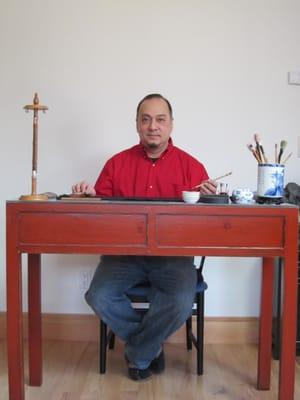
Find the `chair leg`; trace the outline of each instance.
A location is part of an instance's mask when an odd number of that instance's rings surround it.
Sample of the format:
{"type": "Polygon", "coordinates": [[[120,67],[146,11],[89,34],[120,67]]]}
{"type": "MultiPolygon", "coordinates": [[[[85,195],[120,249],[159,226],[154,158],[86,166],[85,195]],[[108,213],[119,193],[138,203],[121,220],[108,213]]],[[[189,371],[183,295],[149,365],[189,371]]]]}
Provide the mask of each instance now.
{"type": "Polygon", "coordinates": [[[106,371],[106,358],[107,338],[107,326],[101,319],[100,324],[100,355],[99,359],[100,365],[99,364],[100,374],[104,374],[106,371]]]}
{"type": "Polygon", "coordinates": [[[114,349],[115,341],[115,335],[110,329],[108,336],[108,345],[109,349],[114,349]]]}
{"type": "Polygon", "coordinates": [[[202,375],[203,373],[203,360],[204,338],[204,292],[202,292],[197,294],[197,347],[196,345],[197,351],[197,371],[198,375],[202,375]]]}
{"type": "Polygon", "coordinates": [[[192,317],[190,316],[186,321],[186,342],[187,350],[191,350],[192,348],[192,338],[191,334],[192,328],[192,317]]]}

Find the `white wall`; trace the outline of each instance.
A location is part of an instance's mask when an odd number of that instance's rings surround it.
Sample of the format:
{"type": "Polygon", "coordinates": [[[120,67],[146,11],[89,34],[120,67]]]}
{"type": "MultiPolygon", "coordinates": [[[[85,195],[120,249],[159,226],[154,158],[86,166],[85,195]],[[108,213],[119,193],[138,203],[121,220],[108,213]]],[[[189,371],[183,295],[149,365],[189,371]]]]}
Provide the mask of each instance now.
{"type": "MultiPolygon", "coordinates": [[[[287,85],[287,71],[300,69],[300,0],[161,0],[152,2],[140,0],[115,1],[111,0],[0,0],[0,129],[1,151],[0,168],[1,174],[0,253],[1,261],[0,310],[6,310],[5,287],[5,201],[30,192],[32,115],[25,114],[21,107],[32,102],[34,91],[39,93],[41,103],[49,106],[49,112],[40,115],[39,168],[38,191],[69,192],[72,183],[85,178],[94,181],[108,156],[137,142],[134,120],[137,102],[149,92],[159,92],[169,98],[174,108],[175,119],[174,142],[205,163],[212,178],[230,170],[234,173],[228,181],[231,189],[238,186],[248,186],[254,190],[256,185],[256,163],[246,147],[255,132],[261,133],[266,150],[272,156],[274,143],[286,138],[289,151],[295,151],[286,168],[286,182],[293,181],[299,182],[299,160],[296,156],[296,145],[300,130],[299,108],[300,104],[300,87],[287,85]]],[[[206,264],[205,275],[209,285],[206,306],[207,314],[213,316],[249,316],[258,314],[260,274],[259,259],[240,259],[210,258],[206,264]]],[[[43,312],[90,313],[82,298],[81,278],[84,271],[92,272],[97,262],[96,256],[43,256],[43,312]]]]}

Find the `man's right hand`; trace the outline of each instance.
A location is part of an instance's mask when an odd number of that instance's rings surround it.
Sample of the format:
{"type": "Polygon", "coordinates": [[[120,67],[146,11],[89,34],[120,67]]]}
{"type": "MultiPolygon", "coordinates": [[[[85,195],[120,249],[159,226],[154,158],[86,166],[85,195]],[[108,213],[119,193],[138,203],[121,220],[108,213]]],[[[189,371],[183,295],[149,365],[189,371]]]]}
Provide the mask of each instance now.
{"type": "Polygon", "coordinates": [[[80,195],[79,194],[91,196],[96,196],[96,192],[93,185],[92,185],[85,181],[80,182],[72,186],[72,193],[80,195]]]}
{"type": "Polygon", "coordinates": [[[198,186],[200,193],[205,194],[215,194],[217,190],[218,185],[216,181],[211,179],[209,179],[204,181],[199,185],[198,186]]]}

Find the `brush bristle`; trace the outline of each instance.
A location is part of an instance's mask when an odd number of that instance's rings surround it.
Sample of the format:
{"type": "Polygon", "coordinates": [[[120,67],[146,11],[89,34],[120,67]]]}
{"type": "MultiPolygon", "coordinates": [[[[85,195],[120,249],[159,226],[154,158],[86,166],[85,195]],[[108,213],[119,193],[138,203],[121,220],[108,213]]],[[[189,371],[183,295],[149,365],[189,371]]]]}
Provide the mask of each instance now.
{"type": "Polygon", "coordinates": [[[255,135],[254,133],[254,138],[256,143],[259,143],[260,141],[260,135],[256,133],[255,135]]]}
{"type": "Polygon", "coordinates": [[[287,141],[286,140],[282,140],[280,143],[280,147],[283,151],[287,145],[287,141]]]}

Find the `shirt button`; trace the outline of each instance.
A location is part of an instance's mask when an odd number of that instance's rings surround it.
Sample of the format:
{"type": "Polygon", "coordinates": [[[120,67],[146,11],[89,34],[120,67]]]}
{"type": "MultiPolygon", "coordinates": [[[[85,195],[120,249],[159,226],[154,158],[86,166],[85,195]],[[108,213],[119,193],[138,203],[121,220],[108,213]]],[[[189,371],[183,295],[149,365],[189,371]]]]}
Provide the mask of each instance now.
{"type": "Polygon", "coordinates": [[[152,166],[155,167],[155,164],[153,162],[152,166]]]}
{"type": "Polygon", "coordinates": [[[150,185],[149,188],[152,189],[153,187],[154,186],[150,185]]]}

